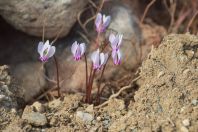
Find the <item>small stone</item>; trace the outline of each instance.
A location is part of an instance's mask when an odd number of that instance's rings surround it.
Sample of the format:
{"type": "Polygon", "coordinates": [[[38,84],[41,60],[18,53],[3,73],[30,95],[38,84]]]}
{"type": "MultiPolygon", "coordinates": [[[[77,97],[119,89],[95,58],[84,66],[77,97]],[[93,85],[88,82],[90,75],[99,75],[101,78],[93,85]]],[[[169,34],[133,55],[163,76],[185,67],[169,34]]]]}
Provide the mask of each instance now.
{"type": "Polygon", "coordinates": [[[101,117],[99,116],[95,119],[97,119],[97,121],[101,121],[101,117]]]}
{"type": "Polygon", "coordinates": [[[104,120],[103,123],[104,127],[107,128],[109,127],[109,120],[104,120]]]}
{"type": "Polygon", "coordinates": [[[4,100],[6,96],[4,95],[0,95],[0,101],[4,100]]]}
{"type": "Polygon", "coordinates": [[[189,119],[186,119],[182,121],[183,125],[187,127],[188,125],[189,127],[190,123],[189,119]]]}
{"type": "Polygon", "coordinates": [[[182,107],[180,111],[180,113],[183,113],[185,109],[185,107],[182,107]]]}
{"type": "Polygon", "coordinates": [[[195,107],[198,103],[198,100],[197,99],[193,99],[192,102],[192,103],[195,107]]]}
{"type": "Polygon", "coordinates": [[[189,132],[189,130],[184,126],[183,126],[180,128],[181,132],[189,132]]]}
{"type": "Polygon", "coordinates": [[[76,117],[83,121],[84,122],[90,122],[94,119],[92,115],[91,114],[80,111],[77,111],[76,117]]]}
{"type": "Polygon", "coordinates": [[[16,114],[17,112],[15,108],[12,108],[11,111],[12,113],[16,114]]]}
{"type": "Polygon", "coordinates": [[[27,125],[23,127],[23,131],[29,132],[30,130],[31,132],[32,126],[31,125],[27,124],[27,125]]]}
{"type": "Polygon", "coordinates": [[[84,110],[87,112],[91,113],[95,110],[93,110],[93,105],[94,104],[90,105],[84,110]]]}
{"type": "Polygon", "coordinates": [[[158,77],[159,78],[163,76],[165,74],[164,71],[160,71],[162,72],[159,72],[158,77]]]}
{"type": "Polygon", "coordinates": [[[190,50],[186,50],[186,53],[189,58],[192,58],[194,55],[195,54],[194,51],[190,50]]]}
{"type": "Polygon", "coordinates": [[[37,112],[32,112],[30,113],[25,113],[22,115],[22,119],[27,120],[27,122],[33,125],[34,126],[45,126],[47,124],[47,120],[45,115],[37,112]]]}
{"type": "Polygon", "coordinates": [[[37,112],[42,113],[46,110],[45,109],[43,105],[39,102],[36,102],[32,104],[33,109],[37,112]]]}
{"type": "Polygon", "coordinates": [[[73,115],[69,115],[69,118],[73,118],[73,115]]]}
{"type": "Polygon", "coordinates": [[[186,74],[190,72],[190,69],[185,69],[183,72],[183,74],[186,74]]]}

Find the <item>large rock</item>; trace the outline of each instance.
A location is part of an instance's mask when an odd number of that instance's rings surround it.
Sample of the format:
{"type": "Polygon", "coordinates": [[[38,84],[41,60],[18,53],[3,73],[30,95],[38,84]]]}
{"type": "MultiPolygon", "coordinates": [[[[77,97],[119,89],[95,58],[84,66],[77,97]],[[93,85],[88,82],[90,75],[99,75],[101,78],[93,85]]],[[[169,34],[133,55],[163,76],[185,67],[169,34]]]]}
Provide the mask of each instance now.
{"type": "Polygon", "coordinates": [[[68,33],[73,25],[76,21],[77,19],[77,15],[84,7],[87,3],[88,0],[0,0],[0,11],[1,9],[0,15],[2,15],[5,20],[12,25],[17,29],[34,36],[42,36],[42,33],[43,21],[46,20],[45,29],[45,35],[47,38],[51,38],[56,36],[58,31],[62,30],[60,37],[68,34],[68,33]]]}

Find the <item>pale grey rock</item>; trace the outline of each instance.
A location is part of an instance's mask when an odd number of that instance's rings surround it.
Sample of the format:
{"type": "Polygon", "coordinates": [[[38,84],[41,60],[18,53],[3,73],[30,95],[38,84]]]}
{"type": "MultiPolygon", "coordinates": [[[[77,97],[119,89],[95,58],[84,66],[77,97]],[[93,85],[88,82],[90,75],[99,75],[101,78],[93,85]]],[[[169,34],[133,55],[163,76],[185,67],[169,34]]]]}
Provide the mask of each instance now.
{"type": "Polygon", "coordinates": [[[47,123],[47,119],[45,115],[38,112],[32,112],[28,113],[23,113],[22,118],[22,119],[27,120],[27,122],[35,126],[45,126],[47,123]]]}
{"type": "Polygon", "coordinates": [[[195,107],[198,103],[198,100],[197,99],[193,99],[192,102],[192,103],[195,107]]]}
{"type": "Polygon", "coordinates": [[[42,113],[46,110],[45,109],[44,105],[37,101],[32,104],[33,109],[37,112],[42,113]]]}
{"type": "Polygon", "coordinates": [[[67,35],[71,28],[73,26],[77,19],[77,15],[85,6],[88,2],[88,0],[0,0],[0,15],[9,23],[15,27],[15,28],[31,35],[38,36],[42,36],[43,24],[44,19],[46,21],[45,28],[45,35],[47,38],[51,38],[56,36],[58,31],[62,30],[60,37],[67,35]]]}
{"type": "Polygon", "coordinates": [[[82,111],[77,111],[76,115],[77,119],[79,119],[84,122],[90,122],[94,119],[93,115],[90,114],[82,111]]]}
{"type": "Polygon", "coordinates": [[[190,124],[190,120],[188,119],[186,119],[182,121],[183,125],[186,127],[188,127],[190,124]]]}
{"type": "Polygon", "coordinates": [[[0,102],[6,98],[6,96],[4,95],[0,95],[0,102]]]}

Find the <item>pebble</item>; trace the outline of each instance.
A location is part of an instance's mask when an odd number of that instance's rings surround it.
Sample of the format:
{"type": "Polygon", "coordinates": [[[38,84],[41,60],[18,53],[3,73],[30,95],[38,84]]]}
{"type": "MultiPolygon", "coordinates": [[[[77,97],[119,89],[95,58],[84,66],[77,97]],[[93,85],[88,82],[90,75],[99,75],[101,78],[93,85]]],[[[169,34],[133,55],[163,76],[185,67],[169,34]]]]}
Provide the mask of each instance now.
{"type": "Polygon", "coordinates": [[[45,109],[43,105],[44,104],[39,103],[41,102],[36,101],[36,102],[32,104],[33,109],[37,111],[36,112],[42,113],[46,110],[45,109]]]}
{"type": "Polygon", "coordinates": [[[184,126],[183,126],[180,128],[181,132],[189,132],[189,130],[184,126]]]}
{"type": "Polygon", "coordinates": [[[17,110],[14,108],[13,109],[12,107],[11,112],[15,114],[17,113],[17,110]]]}
{"type": "Polygon", "coordinates": [[[190,69],[185,69],[183,72],[183,74],[188,74],[186,73],[190,72],[190,69]]]}
{"type": "Polygon", "coordinates": [[[94,104],[90,105],[84,110],[87,112],[92,113],[94,111],[93,106],[93,105],[94,104]]]}
{"type": "Polygon", "coordinates": [[[165,74],[164,71],[160,71],[162,72],[159,72],[158,77],[159,78],[163,76],[165,74]]]}
{"type": "Polygon", "coordinates": [[[0,101],[4,100],[5,99],[5,95],[0,95],[0,101]]]}
{"type": "Polygon", "coordinates": [[[108,128],[109,126],[109,120],[104,120],[103,123],[104,128],[108,128]]]}
{"type": "Polygon", "coordinates": [[[45,126],[47,124],[47,120],[45,115],[37,112],[32,112],[30,113],[26,113],[22,115],[22,119],[27,120],[27,122],[33,125],[34,126],[45,126]]]}
{"type": "Polygon", "coordinates": [[[97,119],[97,121],[101,121],[101,117],[99,116],[95,119],[97,119]]]}
{"type": "Polygon", "coordinates": [[[91,116],[91,114],[80,111],[77,111],[76,116],[76,117],[80,119],[84,122],[91,122],[94,118],[92,114],[91,116]]]}
{"type": "Polygon", "coordinates": [[[188,125],[189,127],[190,123],[189,119],[186,119],[182,121],[183,125],[187,127],[188,125]]]}
{"type": "Polygon", "coordinates": [[[197,99],[193,99],[192,102],[192,103],[195,107],[198,103],[198,100],[197,99]]]}

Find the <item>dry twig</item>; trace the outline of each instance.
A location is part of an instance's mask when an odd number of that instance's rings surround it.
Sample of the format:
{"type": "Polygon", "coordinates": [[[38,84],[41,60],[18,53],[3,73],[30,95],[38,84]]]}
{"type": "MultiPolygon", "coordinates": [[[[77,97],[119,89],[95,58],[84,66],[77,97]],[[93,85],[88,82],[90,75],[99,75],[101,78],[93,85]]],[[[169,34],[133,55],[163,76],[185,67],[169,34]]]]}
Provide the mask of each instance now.
{"type": "Polygon", "coordinates": [[[97,109],[98,109],[106,105],[110,102],[111,99],[118,97],[121,93],[122,92],[125,90],[126,90],[132,87],[133,82],[134,82],[141,78],[141,76],[136,77],[138,78],[133,79],[131,83],[128,85],[123,87],[116,93],[110,96],[108,100],[102,104],[95,107],[97,109]]]}
{"type": "Polygon", "coordinates": [[[187,32],[189,32],[189,29],[193,22],[195,18],[198,14],[198,9],[190,20],[187,26],[186,31],[187,32]]]}
{"type": "Polygon", "coordinates": [[[152,0],[146,7],[146,8],[141,19],[140,23],[142,26],[142,24],[147,13],[150,7],[154,4],[156,0],[152,0]]]}
{"type": "Polygon", "coordinates": [[[90,6],[84,9],[80,12],[78,13],[77,18],[78,21],[81,27],[86,34],[88,34],[87,27],[86,29],[87,24],[96,18],[96,14],[99,12],[100,12],[104,4],[104,0],[101,0],[101,2],[98,8],[97,7],[93,1],[89,0],[89,2],[92,6],[90,6]],[[91,8],[93,6],[95,9],[96,7],[97,11],[95,15],[91,17],[88,19],[83,23],[82,22],[80,18],[84,11],[85,11],[91,8]]]}
{"type": "Polygon", "coordinates": [[[176,7],[177,5],[175,0],[169,0],[170,2],[170,8],[168,5],[167,0],[165,0],[163,1],[165,6],[171,17],[170,25],[169,26],[168,31],[169,33],[172,28],[174,24],[175,20],[175,15],[176,7]]]}

